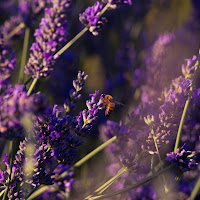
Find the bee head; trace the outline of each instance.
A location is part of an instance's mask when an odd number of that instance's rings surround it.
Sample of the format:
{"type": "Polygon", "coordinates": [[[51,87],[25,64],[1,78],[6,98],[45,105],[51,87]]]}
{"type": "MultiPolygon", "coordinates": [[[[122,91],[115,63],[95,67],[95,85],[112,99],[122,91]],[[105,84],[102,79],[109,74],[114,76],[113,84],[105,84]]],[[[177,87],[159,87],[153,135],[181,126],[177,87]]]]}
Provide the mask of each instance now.
{"type": "Polygon", "coordinates": [[[104,94],[102,94],[102,98],[105,98],[106,95],[104,94]]]}

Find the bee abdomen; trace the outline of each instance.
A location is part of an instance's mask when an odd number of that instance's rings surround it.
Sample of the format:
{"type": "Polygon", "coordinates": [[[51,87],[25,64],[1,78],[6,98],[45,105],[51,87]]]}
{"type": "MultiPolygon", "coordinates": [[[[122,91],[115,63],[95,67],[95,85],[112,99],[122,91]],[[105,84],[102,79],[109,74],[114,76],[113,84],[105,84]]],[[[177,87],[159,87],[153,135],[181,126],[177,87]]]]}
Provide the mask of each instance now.
{"type": "Polygon", "coordinates": [[[112,103],[111,103],[107,106],[106,110],[105,115],[107,117],[109,117],[114,109],[115,105],[112,103]]]}

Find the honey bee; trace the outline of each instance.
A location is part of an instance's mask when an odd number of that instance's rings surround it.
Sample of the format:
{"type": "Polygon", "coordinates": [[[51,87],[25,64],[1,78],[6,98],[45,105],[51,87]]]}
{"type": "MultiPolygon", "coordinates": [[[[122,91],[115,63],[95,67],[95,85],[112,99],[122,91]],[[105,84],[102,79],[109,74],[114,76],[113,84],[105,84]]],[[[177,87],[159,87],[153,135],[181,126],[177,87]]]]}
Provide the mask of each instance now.
{"type": "Polygon", "coordinates": [[[106,106],[105,116],[108,117],[110,116],[115,107],[115,104],[124,105],[116,101],[114,101],[112,96],[110,95],[103,95],[102,99],[103,101],[103,108],[105,108],[106,106]]]}

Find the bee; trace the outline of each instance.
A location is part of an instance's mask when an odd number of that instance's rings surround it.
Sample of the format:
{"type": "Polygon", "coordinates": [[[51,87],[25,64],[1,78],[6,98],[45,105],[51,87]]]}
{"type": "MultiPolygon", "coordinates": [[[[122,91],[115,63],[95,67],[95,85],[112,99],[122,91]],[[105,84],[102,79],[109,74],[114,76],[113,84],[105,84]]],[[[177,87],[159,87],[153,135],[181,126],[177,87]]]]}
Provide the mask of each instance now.
{"type": "Polygon", "coordinates": [[[112,96],[110,95],[106,95],[104,94],[102,98],[103,102],[103,108],[107,107],[106,108],[105,115],[107,117],[109,117],[114,109],[116,104],[122,105],[124,105],[116,101],[114,101],[112,96]]]}

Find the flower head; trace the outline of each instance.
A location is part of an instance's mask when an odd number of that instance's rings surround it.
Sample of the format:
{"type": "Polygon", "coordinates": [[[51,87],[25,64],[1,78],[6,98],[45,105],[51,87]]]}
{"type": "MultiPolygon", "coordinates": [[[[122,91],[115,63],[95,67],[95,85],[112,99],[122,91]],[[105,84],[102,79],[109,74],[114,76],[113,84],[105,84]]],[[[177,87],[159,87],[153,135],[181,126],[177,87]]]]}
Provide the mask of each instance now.
{"type": "Polygon", "coordinates": [[[97,118],[97,114],[100,109],[101,111],[101,107],[102,101],[101,96],[98,102],[95,101],[96,98],[99,93],[99,91],[95,91],[95,93],[91,94],[90,93],[91,99],[86,101],[86,103],[88,110],[86,109],[80,112],[79,116],[77,116],[77,120],[78,124],[76,127],[76,131],[78,135],[84,136],[88,134],[90,131],[92,127],[92,123],[94,123],[95,122],[97,118]]]}
{"type": "Polygon", "coordinates": [[[197,153],[190,151],[187,150],[187,146],[185,143],[184,145],[176,150],[176,153],[173,152],[165,154],[167,155],[166,160],[173,163],[174,166],[179,168],[183,171],[185,172],[191,170],[195,167],[200,163],[200,152],[198,153],[197,153]]]}
{"type": "Polygon", "coordinates": [[[93,7],[88,7],[83,13],[79,14],[79,19],[81,23],[87,27],[88,27],[89,31],[94,35],[98,35],[99,30],[101,30],[102,29],[105,22],[106,21],[105,18],[100,18],[99,14],[103,6],[103,4],[98,1],[96,1],[93,7]]]}
{"type": "Polygon", "coordinates": [[[0,93],[3,91],[1,90],[7,86],[7,82],[11,75],[11,71],[15,69],[16,65],[15,60],[16,60],[14,52],[12,52],[10,48],[6,45],[3,39],[3,38],[2,34],[0,37],[0,93]]]}
{"type": "Polygon", "coordinates": [[[15,85],[14,87],[10,86],[8,88],[4,93],[4,96],[0,96],[0,137],[3,138],[10,139],[19,138],[23,136],[24,134],[24,130],[22,122],[25,116],[31,118],[29,119],[34,120],[34,116],[36,115],[40,116],[40,115],[45,113],[48,112],[49,107],[45,97],[39,93],[37,93],[28,97],[27,94],[22,85],[15,85]]]}
{"type": "Polygon", "coordinates": [[[58,57],[54,56],[54,55],[60,46],[63,41],[66,41],[67,31],[68,27],[67,25],[66,12],[68,8],[70,5],[70,0],[52,0],[52,7],[50,8],[46,8],[45,11],[45,15],[43,19],[42,17],[40,24],[40,28],[36,30],[34,35],[36,39],[35,43],[32,44],[31,49],[30,57],[28,62],[26,66],[25,67],[25,73],[27,74],[31,74],[33,78],[40,78],[48,76],[53,69],[54,60],[58,57]]]}
{"type": "Polygon", "coordinates": [[[64,106],[66,112],[70,112],[71,111],[75,108],[76,104],[75,102],[81,98],[81,96],[80,92],[83,88],[85,85],[85,81],[88,77],[89,76],[84,73],[86,72],[83,72],[79,71],[77,77],[77,79],[72,81],[74,82],[73,83],[74,89],[70,90],[70,98],[65,101],[64,106]]]}

